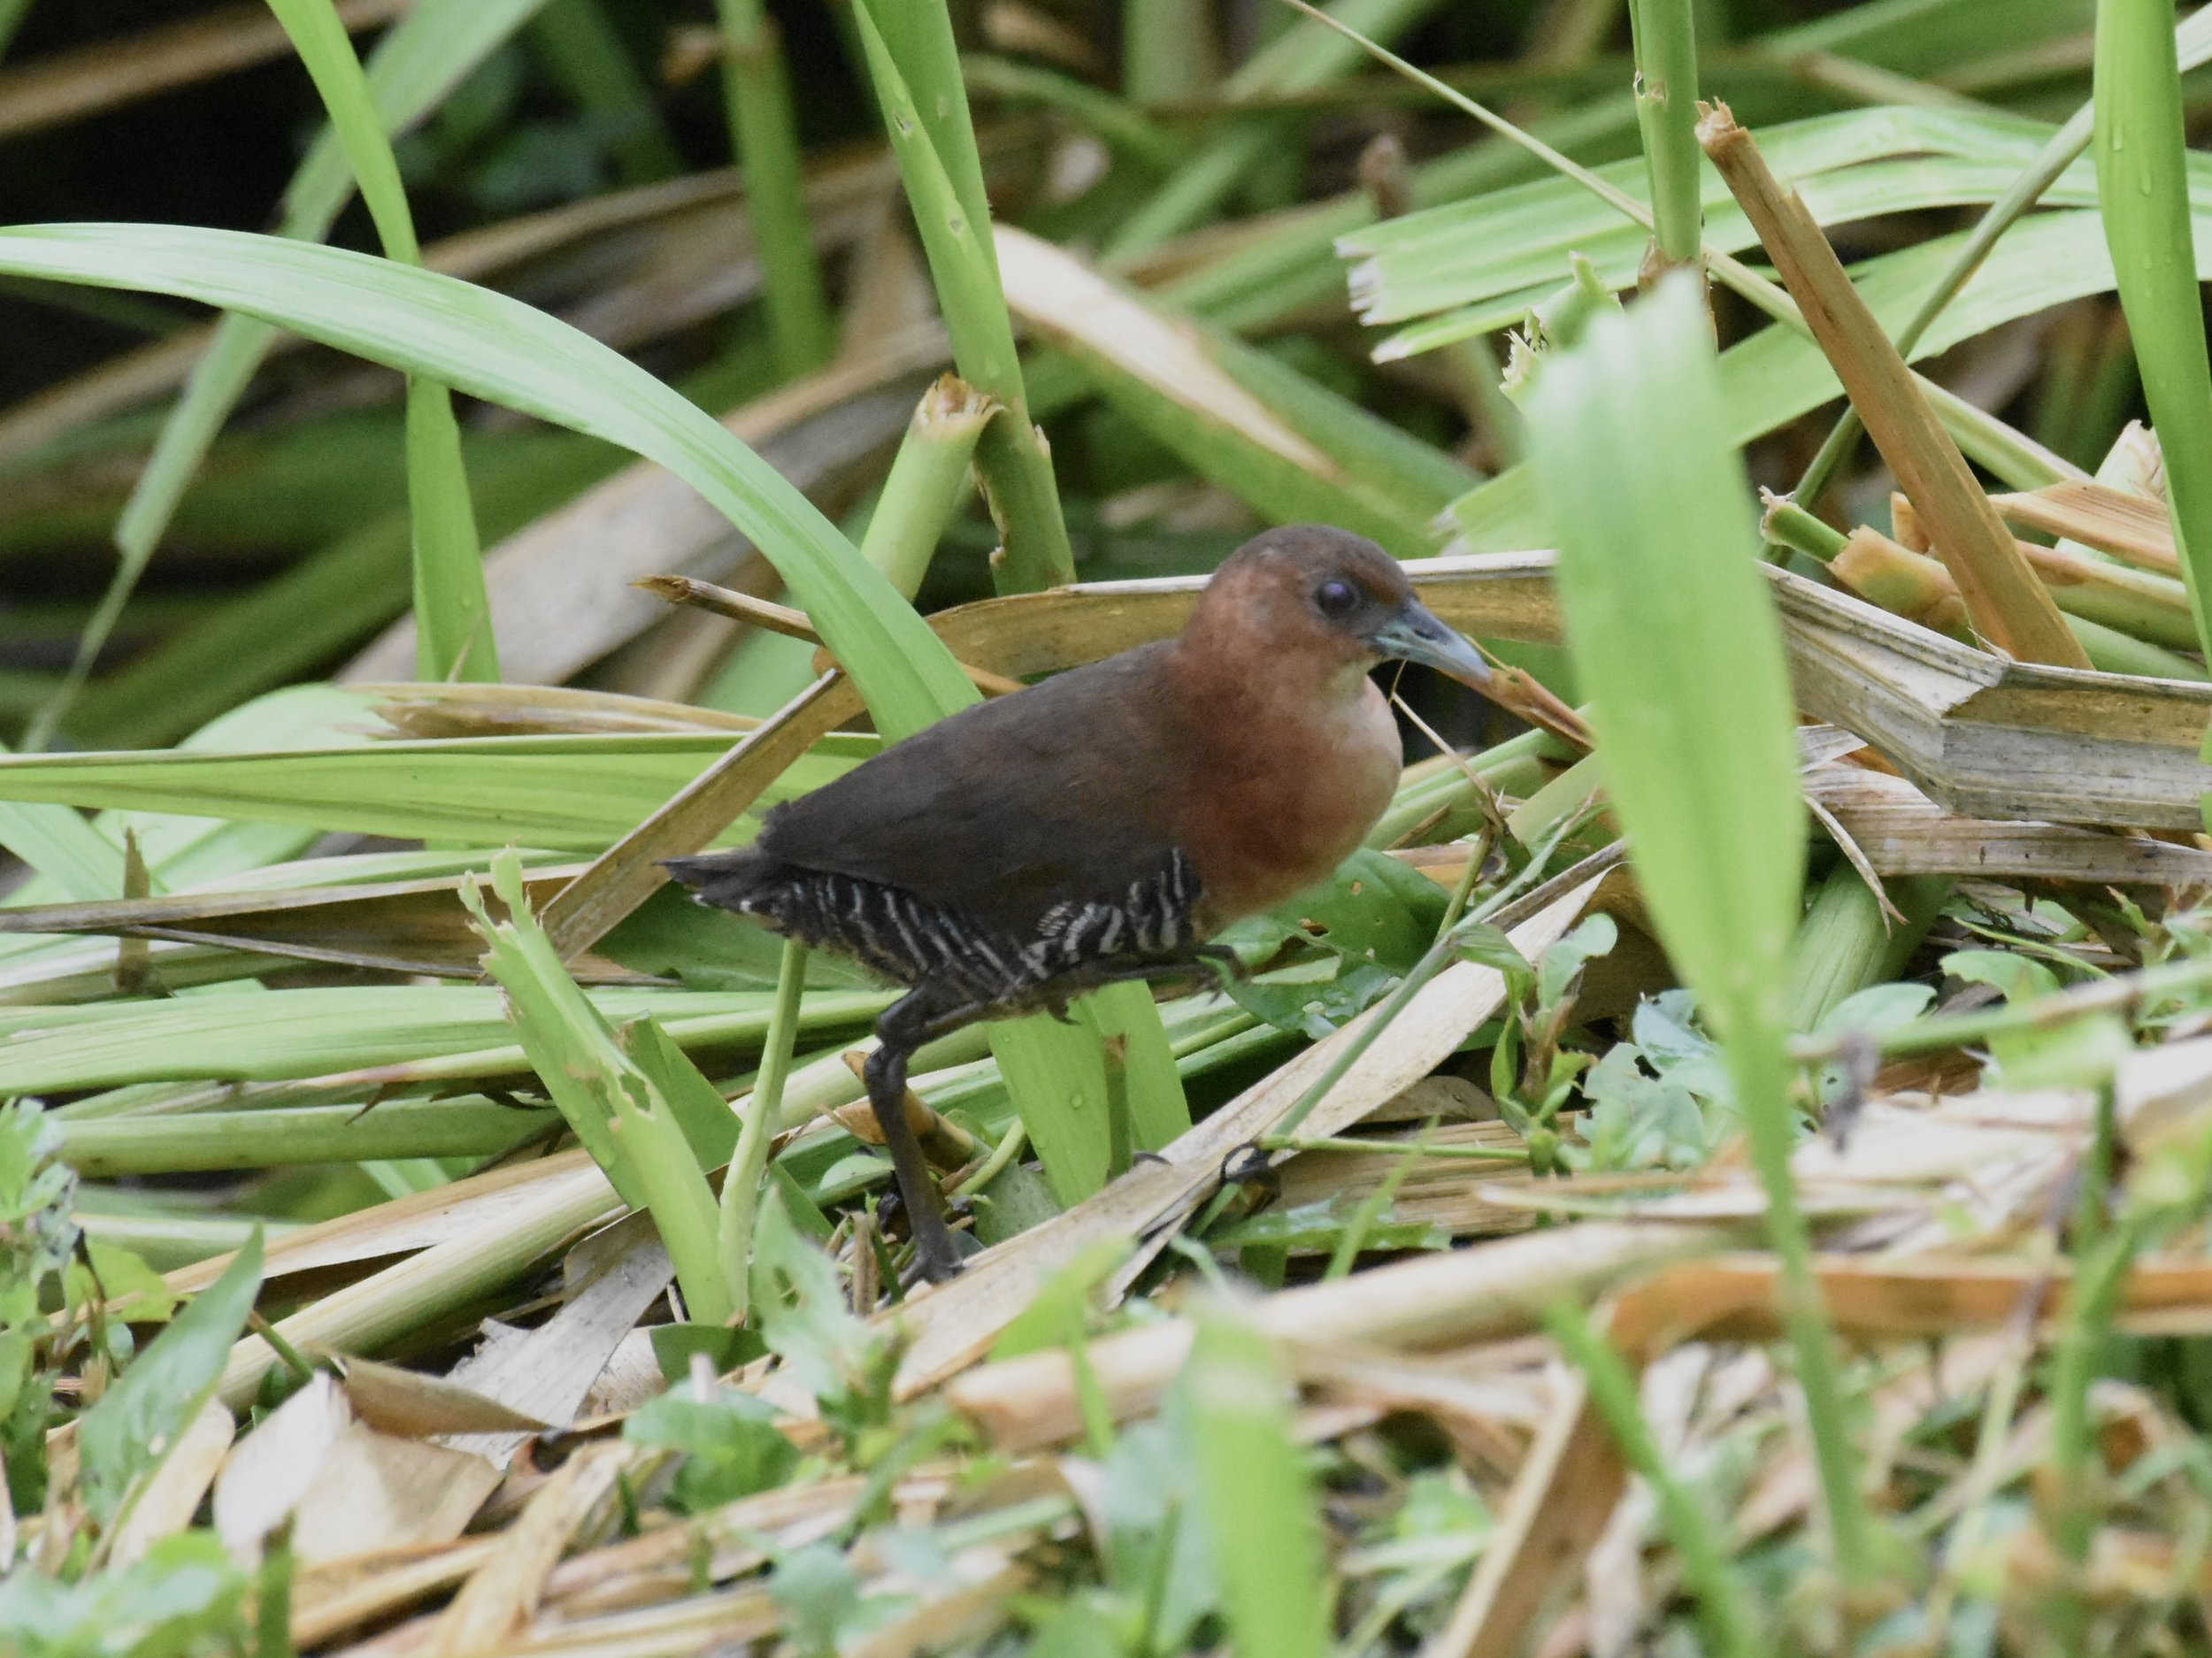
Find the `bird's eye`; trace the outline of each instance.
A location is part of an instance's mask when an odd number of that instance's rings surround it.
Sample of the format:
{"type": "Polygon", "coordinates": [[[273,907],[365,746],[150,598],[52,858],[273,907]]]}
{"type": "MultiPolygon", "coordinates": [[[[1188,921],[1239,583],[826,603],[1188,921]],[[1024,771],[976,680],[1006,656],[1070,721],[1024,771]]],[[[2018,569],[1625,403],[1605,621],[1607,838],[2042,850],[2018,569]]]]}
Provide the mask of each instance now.
{"type": "Polygon", "coordinates": [[[1315,592],[1315,603],[1324,616],[1339,619],[1347,617],[1358,608],[1360,598],[1358,591],[1349,581],[1332,579],[1321,584],[1315,592]]]}

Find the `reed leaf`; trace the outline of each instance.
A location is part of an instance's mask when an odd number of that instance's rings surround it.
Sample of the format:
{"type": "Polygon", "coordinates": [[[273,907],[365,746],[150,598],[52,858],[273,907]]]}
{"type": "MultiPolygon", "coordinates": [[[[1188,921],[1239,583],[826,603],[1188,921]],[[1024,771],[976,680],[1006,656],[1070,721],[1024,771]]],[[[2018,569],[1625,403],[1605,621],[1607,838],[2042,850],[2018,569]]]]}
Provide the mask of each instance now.
{"type": "Polygon", "coordinates": [[[1872,1540],[1788,1159],[1795,1132],[1785,1049],[1787,953],[1802,901],[1805,816],[1798,785],[1793,709],[1778,623],[1756,565],[1757,532],[1740,459],[1726,442],[1723,396],[1696,282],[1676,275],[1628,313],[1596,317],[1580,347],[1546,358],[1528,399],[1533,461],[1561,549],[1557,575],[1570,645],[1605,767],[1608,790],[1664,946],[1724,1041],[1737,1103],[1769,1202],[1769,1229],[1787,1286],[1786,1320],[1794,1345],[1839,1574],[1862,1582],[1872,1568],[1872,1540]]]}
{"type": "Polygon", "coordinates": [[[2100,0],[2096,17],[2094,149],[2102,223],[2150,413],[2166,458],[2168,492],[2180,558],[2200,639],[2212,648],[2212,361],[2208,359],[2196,264],[2183,102],[2170,8],[2140,0],[2100,0]]]}

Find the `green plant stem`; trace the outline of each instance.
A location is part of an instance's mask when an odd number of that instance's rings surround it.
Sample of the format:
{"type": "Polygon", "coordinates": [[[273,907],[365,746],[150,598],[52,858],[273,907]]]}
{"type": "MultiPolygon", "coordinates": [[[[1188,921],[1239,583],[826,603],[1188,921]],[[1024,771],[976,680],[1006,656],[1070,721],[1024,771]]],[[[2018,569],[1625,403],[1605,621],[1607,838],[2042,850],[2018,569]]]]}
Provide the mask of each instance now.
{"type": "Polygon", "coordinates": [[[1698,81],[1694,0],[1631,0],[1630,13],[1637,70],[1635,98],[1651,192],[1655,247],[1665,265],[1687,265],[1696,264],[1701,249],[1701,155],[1695,136],[1698,81]]]}
{"type": "Polygon", "coordinates": [[[356,1104],[120,1117],[58,1122],[65,1159],[88,1178],[380,1159],[487,1156],[507,1151],[526,1136],[558,1121],[551,1113],[521,1110],[481,1099],[393,1101],[365,1109],[356,1104]]]}
{"type": "Polygon", "coordinates": [[[1027,1132],[1025,1125],[1018,1117],[1002,1135],[998,1144],[973,1173],[948,1195],[956,1199],[969,1196],[983,1190],[1011,1164],[1027,1145],[1027,1132]]]}
{"type": "Polygon", "coordinates": [[[1504,1163],[1525,1163],[1525,1151],[1503,1148],[1444,1146],[1371,1140],[1342,1136],[1304,1137],[1271,1133],[1254,1142],[1261,1150],[1300,1152],[1337,1152],[1363,1155],[1504,1163]]]}
{"type": "Polygon", "coordinates": [[[2096,1524],[2096,1507],[2091,1485],[2099,1454],[2089,1401],[2090,1389],[2099,1374],[2119,1294],[2141,1240],[2134,1222],[2123,1222],[2082,1255],[2082,1264],[2075,1275],[2066,1322],[2054,1359],[2050,1394],[2053,1410],[2050,1455],[2060,1481],[2059,1508],[2053,1531],[2062,1557],[2076,1567],[2085,1564],[2096,1524]]]}
{"type": "Polygon", "coordinates": [[[2163,449],[2176,541],[2200,641],[2212,650],[2212,382],[2194,257],[2182,98],[2172,8],[2158,0],[2101,0],[2097,9],[2094,72],[2094,145],[2101,211],[2152,420],[2163,449]]]}
{"type": "MultiPolygon", "coordinates": [[[[1901,1058],[1972,1046],[2010,1032],[2051,1027],[2075,1017],[2101,1011],[2132,1012],[2162,999],[2212,986],[2212,961],[2191,960],[2163,963],[2132,973],[2093,980],[2032,1000],[1962,1013],[1927,1016],[1882,1034],[1879,1049],[1884,1058],[1901,1058]]],[[[1832,1041],[1795,1044],[1793,1057],[1807,1062],[1834,1058],[1837,1053],[1832,1041]]]]}
{"type": "Polygon", "coordinates": [[[778,29],[760,0],[716,0],[723,40],[723,79],[727,117],[737,161],[745,180],[745,206],[762,272],[763,300],[780,366],[788,379],[806,373],[827,360],[834,346],[834,326],[804,195],[803,165],[787,67],[778,29]]]}
{"type": "Polygon", "coordinates": [[[1624,1461],[1646,1483],[1656,1502],[1663,1528],[1680,1560],[1685,1578],[1695,1600],[1706,1651],[1730,1658],[1751,1658],[1770,1649],[1761,1642],[1750,1598],[1731,1561],[1719,1530],[1694,1494],[1676,1476],[1642,1416],[1635,1376],[1579,1307],[1564,1301],[1554,1302],[1546,1313],[1546,1326],[1569,1361],[1581,1372],[1591,1405],[1604,1422],[1624,1461]]]}
{"type": "Polygon", "coordinates": [[[1791,1163],[1796,1130],[1787,1098],[1792,1068],[1778,1034],[1765,1019],[1732,1009],[1720,1023],[1728,1033],[1724,1054],[1736,1093],[1750,1157],[1767,1199],[1769,1243],[1776,1257],[1782,1324],[1793,1347],[1830,1530],[1837,1574],[1846,1586],[1863,1586],[1872,1579],[1876,1566],[1871,1523],[1858,1485],[1858,1460],[1851,1442],[1832,1342],[1814,1270],[1809,1230],[1799,1203],[1791,1163]]]}
{"type": "Polygon", "coordinates": [[[1323,1274],[1324,1281],[1340,1279],[1350,1272],[1370,1232],[1388,1210],[1399,1190],[1431,1149],[1430,1141],[1438,1125],[1432,1117],[1424,1125],[1415,1144],[1406,1148],[1373,1191],[1362,1201],[1342,1228],[1323,1274]]]}
{"type": "Polygon", "coordinates": [[[921,400],[890,469],[861,542],[862,554],[909,600],[918,591],[942,536],[957,514],[970,487],[970,466],[980,438],[993,422],[999,405],[949,373],[940,378],[921,400]]]}
{"type": "Polygon", "coordinates": [[[736,1147],[725,1174],[719,1205],[718,1251],[730,1290],[732,1324],[741,1325],[749,1319],[753,1226],[771,1140],[775,1134],[788,1077],[804,982],[807,947],[787,940],[782,949],[775,998],[762,1056],[736,1147]]]}
{"type": "Polygon", "coordinates": [[[1890,896],[1905,919],[1893,923],[1857,869],[1840,857],[1821,887],[1799,928],[1784,993],[1785,1018],[1788,1030],[1810,1031],[1852,994],[1893,979],[1932,924],[1955,885],[1947,877],[1911,877],[1892,882],[1890,896]]]}
{"type": "Polygon", "coordinates": [[[977,443],[977,464],[1002,542],[991,568],[1000,594],[1033,591],[1073,580],[1074,564],[1048,445],[1030,418],[1020,365],[1001,285],[988,207],[949,17],[942,0],[855,0],[853,13],[963,380],[1002,405],[977,443]]]}

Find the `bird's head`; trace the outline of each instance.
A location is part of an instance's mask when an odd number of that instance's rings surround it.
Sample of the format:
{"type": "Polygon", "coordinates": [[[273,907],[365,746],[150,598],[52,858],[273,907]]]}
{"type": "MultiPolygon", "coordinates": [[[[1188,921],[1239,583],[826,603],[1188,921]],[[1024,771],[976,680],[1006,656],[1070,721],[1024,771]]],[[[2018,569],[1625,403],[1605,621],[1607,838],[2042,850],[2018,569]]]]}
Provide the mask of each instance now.
{"type": "Polygon", "coordinates": [[[1229,642],[1279,658],[1303,656],[1333,668],[1356,666],[1363,672],[1379,660],[1397,659],[1427,665],[1466,684],[1479,685],[1492,677],[1484,658],[1469,641],[1430,611],[1415,595],[1401,564],[1370,540],[1326,526],[1292,526],[1268,531],[1245,544],[1220,565],[1203,593],[1187,637],[1202,649],[1229,642]]]}

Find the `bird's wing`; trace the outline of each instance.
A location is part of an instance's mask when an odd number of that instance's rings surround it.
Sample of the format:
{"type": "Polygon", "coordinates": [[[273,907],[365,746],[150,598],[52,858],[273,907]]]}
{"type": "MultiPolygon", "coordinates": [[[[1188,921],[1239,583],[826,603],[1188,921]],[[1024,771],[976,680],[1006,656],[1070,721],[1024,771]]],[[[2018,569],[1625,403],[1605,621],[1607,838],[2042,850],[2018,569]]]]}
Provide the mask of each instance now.
{"type": "Polygon", "coordinates": [[[902,887],[931,902],[969,914],[1018,938],[1030,938],[1055,903],[1118,896],[1171,863],[1181,733],[1159,672],[1158,648],[1146,648],[967,710],[889,748],[824,787],[779,808],[766,822],[759,847],[783,862],[902,887]]]}

